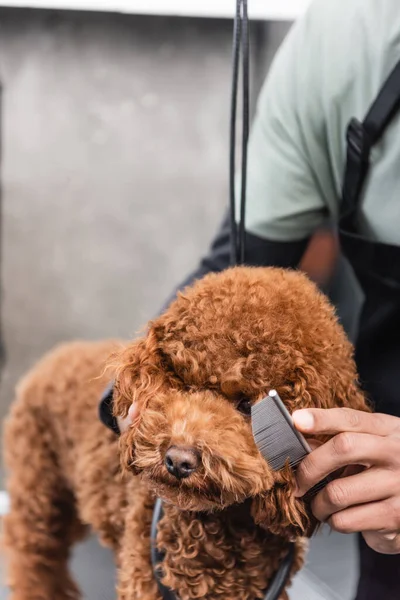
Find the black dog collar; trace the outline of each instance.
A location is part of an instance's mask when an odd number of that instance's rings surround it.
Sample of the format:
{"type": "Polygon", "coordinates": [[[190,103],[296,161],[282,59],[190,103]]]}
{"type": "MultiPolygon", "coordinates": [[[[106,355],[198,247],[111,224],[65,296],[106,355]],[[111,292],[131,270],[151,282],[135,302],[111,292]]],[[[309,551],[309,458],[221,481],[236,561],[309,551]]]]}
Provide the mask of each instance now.
{"type": "Polygon", "coordinates": [[[100,402],[99,407],[99,417],[102,423],[107,427],[112,430],[115,434],[119,436],[120,432],[117,420],[113,413],[113,384],[111,384],[106,390],[103,395],[100,402]]]}

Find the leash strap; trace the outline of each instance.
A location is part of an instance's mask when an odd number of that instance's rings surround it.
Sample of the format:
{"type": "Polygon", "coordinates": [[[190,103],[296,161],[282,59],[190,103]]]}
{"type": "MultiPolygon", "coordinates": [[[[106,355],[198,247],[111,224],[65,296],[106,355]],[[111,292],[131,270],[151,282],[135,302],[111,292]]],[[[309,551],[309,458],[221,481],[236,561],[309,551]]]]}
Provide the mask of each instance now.
{"type": "Polygon", "coordinates": [[[3,273],[3,248],[4,226],[3,218],[4,214],[3,207],[3,185],[2,178],[3,156],[3,125],[2,120],[3,108],[2,104],[3,94],[2,86],[0,84],[0,383],[2,382],[4,374],[4,369],[6,361],[6,348],[4,332],[4,322],[3,324],[4,316],[3,314],[4,304],[3,273]]]}
{"type": "Polygon", "coordinates": [[[231,265],[244,264],[245,260],[245,219],[247,175],[247,162],[249,127],[249,75],[250,71],[249,64],[249,29],[247,0],[237,0],[233,34],[233,70],[231,100],[230,133],[229,176],[230,217],[231,233],[231,265]],[[240,61],[242,55],[242,130],[241,153],[241,179],[239,220],[237,225],[236,216],[236,199],[235,184],[236,162],[236,146],[237,140],[236,132],[240,61]]]}
{"type": "MultiPolygon", "coordinates": [[[[248,147],[249,127],[249,62],[249,29],[247,0],[236,0],[236,9],[233,34],[233,71],[231,97],[229,171],[230,228],[231,246],[231,265],[240,265],[245,263],[245,225],[248,147]],[[236,201],[235,184],[236,162],[236,131],[240,60],[242,55],[242,129],[241,152],[241,180],[239,212],[239,220],[237,225],[236,216],[236,201]]],[[[165,556],[157,549],[157,526],[163,514],[161,500],[157,499],[154,508],[151,531],[151,556],[153,572],[155,576],[160,594],[164,600],[177,600],[173,591],[162,584],[162,563],[165,556]]],[[[295,555],[295,546],[292,542],[288,548],[288,552],[270,582],[263,600],[278,600],[284,589],[292,568],[295,555]]]]}
{"type": "Polygon", "coordinates": [[[158,588],[163,600],[177,600],[176,596],[172,590],[171,590],[162,583],[162,563],[164,559],[164,554],[157,548],[157,527],[159,522],[163,516],[162,499],[157,498],[154,507],[151,528],[151,557],[153,572],[154,573],[158,588]]]}
{"type": "MultiPolygon", "coordinates": [[[[164,554],[157,548],[157,538],[158,524],[163,516],[163,509],[161,499],[157,498],[154,507],[151,528],[151,555],[152,567],[159,591],[163,600],[177,600],[176,594],[162,583],[162,565],[164,558],[164,554]]],[[[264,596],[264,600],[279,600],[284,589],[292,568],[295,556],[295,543],[290,543],[287,554],[280,564],[278,569],[270,581],[268,589],[264,596]]]]}
{"type": "Polygon", "coordinates": [[[295,556],[295,547],[294,543],[291,543],[288,549],[288,552],[284,559],[281,562],[277,571],[271,580],[267,591],[264,597],[264,600],[279,600],[285,588],[288,579],[290,575],[294,560],[295,556]]]}

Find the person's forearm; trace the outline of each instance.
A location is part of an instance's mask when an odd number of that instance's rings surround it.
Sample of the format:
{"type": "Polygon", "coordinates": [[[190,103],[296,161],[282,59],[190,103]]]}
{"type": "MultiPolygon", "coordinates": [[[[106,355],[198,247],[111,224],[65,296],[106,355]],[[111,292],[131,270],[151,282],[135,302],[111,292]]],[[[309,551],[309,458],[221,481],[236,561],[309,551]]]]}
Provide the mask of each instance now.
{"type": "MultiPolygon", "coordinates": [[[[250,266],[273,266],[285,268],[296,268],[299,264],[307,247],[308,240],[304,240],[293,242],[279,242],[267,240],[247,232],[246,235],[246,264],[250,266]]],[[[212,243],[208,252],[203,258],[196,269],[178,285],[174,292],[163,305],[164,309],[175,297],[177,292],[182,289],[211,272],[218,272],[222,271],[230,266],[230,228],[229,215],[226,213],[219,229],[212,243]]]]}

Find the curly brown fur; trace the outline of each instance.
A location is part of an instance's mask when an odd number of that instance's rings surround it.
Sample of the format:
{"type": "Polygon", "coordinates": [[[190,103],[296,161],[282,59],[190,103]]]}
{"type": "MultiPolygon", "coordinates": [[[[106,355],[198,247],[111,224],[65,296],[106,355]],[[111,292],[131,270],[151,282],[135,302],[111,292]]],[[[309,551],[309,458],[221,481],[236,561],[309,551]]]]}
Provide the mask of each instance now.
{"type": "Polygon", "coordinates": [[[296,558],[292,575],[303,565],[304,537],[315,526],[306,503],[293,497],[294,475],[289,466],[275,474],[259,454],[251,433],[250,420],[236,409],[243,397],[254,403],[275,387],[291,411],[301,407],[349,406],[367,411],[365,400],[358,387],[351,347],[326,298],[301,273],[270,269],[235,268],[218,275],[210,275],[182,293],[162,316],[150,323],[146,336],[124,347],[115,358],[115,415],[125,417],[133,400],[141,406],[140,416],[119,441],[97,421],[97,403],[105,382],[105,375],[99,377],[108,356],[116,346],[112,342],[99,344],[79,343],[67,345],[47,356],[22,383],[6,427],[5,447],[12,509],[5,521],[4,540],[9,559],[9,577],[13,600],[72,600],[80,595],[67,570],[70,545],[84,535],[87,525],[94,527],[103,542],[114,550],[119,571],[118,600],[155,600],[159,597],[150,562],[150,528],[155,495],[164,499],[164,516],[159,525],[157,544],[164,553],[164,583],[175,591],[179,599],[250,600],[261,598],[291,539],[296,540],[296,558]],[[165,466],[165,453],[172,446],[188,448],[200,458],[197,468],[188,478],[177,479],[165,466]]]}

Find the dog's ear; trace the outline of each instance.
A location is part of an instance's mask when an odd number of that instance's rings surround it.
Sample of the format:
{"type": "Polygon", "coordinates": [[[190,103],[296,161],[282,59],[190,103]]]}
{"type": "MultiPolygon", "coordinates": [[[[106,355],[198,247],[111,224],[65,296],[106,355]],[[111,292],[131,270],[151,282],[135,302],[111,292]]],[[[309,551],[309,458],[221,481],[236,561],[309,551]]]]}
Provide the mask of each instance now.
{"type": "Polygon", "coordinates": [[[296,356],[297,364],[292,373],[291,382],[282,386],[282,396],[287,399],[288,408],[291,413],[298,409],[307,408],[322,408],[347,407],[364,411],[370,411],[370,407],[366,398],[359,386],[356,367],[352,355],[352,346],[343,335],[342,344],[329,347],[322,360],[314,361],[300,355],[296,356]]]}
{"type": "MultiPolygon", "coordinates": [[[[370,411],[365,397],[358,385],[356,368],[352,356],[352,347],[342,334],[339,338],[339,343],[330,345],[316,367],[312,360],[307,360],[298,352],[292,376],[292,382],[286,386],[282,386],[282,396],[287,399],[288,408],[291,413],[300,408],[320,408],[349,407],[357,410],[370,411]]],[[[309,502],[293,496],[296,485],[294,471],[288,466],[275,474],[275,484],[272,489],[255,497],[252,503],[252,515],[255,522],[272,533],[290,539],[302,536],[310,536],[318,524],[312,514],[309,502]]]]}
{"type": "MultiPolygon", "coordinates": [[[[350,365],[347,370],[344,369],[340,374],[336,381],[336,384],[334,388],[334,406],[346,407],[362,411],[371,412],[372,408],[366,396],[360,388],[358,383],[356,369],[350,365]]],[[[328,406],[329,409],[332,406],[328,406]]]]}
{"type": "Polygon", "coordinates": [[[115,362],[116,367],[113,400],[114,400],[114,416],[125,418],[128,414],[129,409],[133,402],[137,403],[140,413],[152,397],[167,390],[174,378],[164,363],[162,356],[159,350],[158,341],[154,332],[151,327],[146,337],[137,340],[128,346],[120,353],[115,362]]]}
{"type": "Polygon", "coordinates": [[[317,523],[308,504],[304,500],[294,497],[294,491],[296,486],[293,472],[291,468],[288,466],[277,472],[276,477],[275,484],[272,489],[258,495],[252,500],[251,513],[256,524],[275,535],[289,540],[293,540],[299,537],[311,536],[316,527],[317,523]]]}
{"type": "Polygon", "coordinates": [[[139,473],[135,466],[136,440],[137,429],[141,418],[145,418],[145,409],[149,401],[156,396],[167,392],[172,389],[176,389],[178,385],[176,376],[167,363],[167,359],[161,352],[158,339],[154,329],[151,323],[147,336],[134,342],[125,348],[113,362],[115,373],[113,400],[113,411],[115,418],[126,418],[130,407],[135,402],[138,408],[138,415],[132,424],[121,436],[120,453],[121,463],[124,469],[134,474],[139,473]]]}

